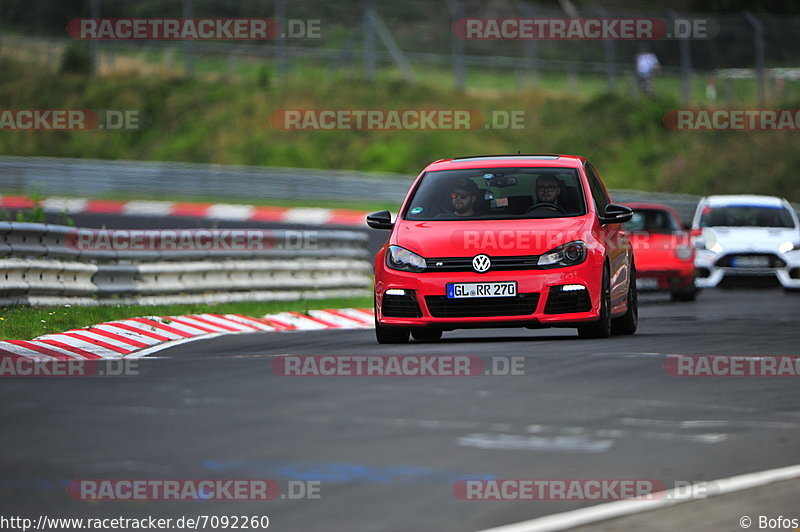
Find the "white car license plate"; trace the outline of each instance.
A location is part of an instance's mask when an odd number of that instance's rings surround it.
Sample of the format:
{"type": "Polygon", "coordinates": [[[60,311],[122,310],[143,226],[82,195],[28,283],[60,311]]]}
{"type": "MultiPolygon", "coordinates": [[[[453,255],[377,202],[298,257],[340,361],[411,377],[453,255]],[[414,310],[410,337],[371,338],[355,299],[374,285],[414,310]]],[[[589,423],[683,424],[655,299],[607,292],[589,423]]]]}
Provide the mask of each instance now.
{"type": "Polygon", "coordinates": [[[638,290],[657,290],[659,286],[657,278],[636,278],[636,286],[638,290]]]}
{"type": "Polygon", "coordinates": [[[769,263],[769,259],[767,257],[757,256],[744,256],[742,257],[736,257],[733,261],[733,266],[743,268],[768,268],[770,264],[769,263]]]}
{"type": "Polygon", "coordinates": [[[464,298],[487,297],[511,297],[517,295],[517,283],[513,281],[509,282],[492,282],[470,283],[448,283],[446,286],[447,298],[464,298]]]}

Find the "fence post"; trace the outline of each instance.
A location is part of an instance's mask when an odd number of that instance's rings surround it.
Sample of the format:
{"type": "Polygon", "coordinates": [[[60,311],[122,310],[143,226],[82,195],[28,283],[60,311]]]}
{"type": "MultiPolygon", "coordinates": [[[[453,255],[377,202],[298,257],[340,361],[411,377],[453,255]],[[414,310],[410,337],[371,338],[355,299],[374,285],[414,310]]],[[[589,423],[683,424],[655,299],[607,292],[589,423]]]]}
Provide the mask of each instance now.
{"type": "Polygon", "coordinates": [[[285,33],[287,27],[286,18],[286,4],[285,0],[275,0],[275,17],[278,27],[278,35],[276,36],[275,49],[276,60],[275,69],[277,79],[282,77],[288,72],[286,38],[285,33]]]}
{"type": "MultiPolygon", "coordinates": [[[[691,76],[692,70],[690,50],[690,41],[686,38],[679,38],[680,62],[681,97],[682,105],[689,105],[691,98],[691,76]]],[[[678,13],[668,8],[667,13],[673,20],[680,18],[678,13]]]]}
{"type": "MultiPolygon", "coordinates": [[[[523,41],[524,43],[524,51],[526,60],[526,64],[530,75],[534,80],[538,78],[538,73],[539,63],[537,53],[537,39],[527,39],[523,41]]],[[[526,19],[535,19],[535,12],[533,8],[522,0],[518,0],[516,4],[518,8],[526,19]]]]}
{"type": "Polygon", "coordinates": [[[744,16],[754,29],[754,42],[756,58],[756,69],[757,91],[758,100],[760,107],[765,104],[764,56],[765,52],[764,39],[764,30],[762,22],[750,12],[744,12],[744,16]]]}
{"type": "Polygon", "coordinates": [[[451,16],[452,23],[451,26],[451,46],[452,62],[455,88],[459,92],[463,92],[465,88],[464,45],[463,39],[455,34],[452,27],[458,20],[464,17],[464,12],[459,0],[446,0],[451,16]]]}
{"type": "MultiPolygon", "coordinates": [[[[89,44],[90,48],[91,71],[93,75],[98,74],[99,68],[99,41],[95,39],[91,39],[89,44]]],[[[90,7],[90,17],[96,19],[101,17],[100,8],[100,0],[91,0],[90,7]]]]}
{"type": "MultiPolygon", "coordinates": [[[[194,73],[193,60],[193,42],[189,39],[183,40],[184,64],[185,77],[192,77],[194,73]]],[[[183,0],[182,7],[182,15],[184,19],[189,19],[193,17],[192,0],[183,0]]]]}
{"type": "MultiPolygon", "coordinates": [[[[615,44],[613,40],[605,38],[603,41],[605,67],[607,82],[607,88],[608,92],[615,92],[615,84],[614,73],[615,67],[614,63],[615,59],[615,44]]],[[[602,18],[612,18],[604,8],[599,6],[594,9],[602,18]]]]}
{"type": "Polygon", "coordinates": [[[375,33],[375,29],[370,16],[372,8],[372,2],[368,0],[364,3],[364,9],[362,21],[363,43],[363,47],[362,51],[364,76],[369,81],[374,81],[376,68],[375,33]]]}
{"type": "Polygon", "coordinates": [[[416,80],[410,63],[392,37],[390,32],[378,15],[376,10],[371,6],[368,11],[367,17],[375,32],[389,52],[392,58],[400,71],[407,82],[412,83],[416,80]]]}

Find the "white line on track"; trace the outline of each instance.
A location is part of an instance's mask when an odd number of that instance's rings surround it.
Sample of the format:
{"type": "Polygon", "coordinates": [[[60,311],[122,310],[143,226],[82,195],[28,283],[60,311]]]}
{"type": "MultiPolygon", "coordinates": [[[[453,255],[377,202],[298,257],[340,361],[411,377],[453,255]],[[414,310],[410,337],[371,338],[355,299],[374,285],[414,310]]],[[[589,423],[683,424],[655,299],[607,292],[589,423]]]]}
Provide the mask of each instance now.
{"type": "MultiPolygon", "coordinates": [[[[683,503],[703,501],[708,499],[687,499],[685,495],[688,491],[694,493],[696,484],[691,487],[683,487],[655,494],[655,500],[622,500],[561,513],[484,530],[479,532],[538,532],[567,530],[567,529],[683,503]]],[[[800,464],[786,467],[745,474],[707,482],[702,484],[715,486],[714,493],[708,496],[717,496],[753,488],[791,479],[800,478],[800,464]]]]}

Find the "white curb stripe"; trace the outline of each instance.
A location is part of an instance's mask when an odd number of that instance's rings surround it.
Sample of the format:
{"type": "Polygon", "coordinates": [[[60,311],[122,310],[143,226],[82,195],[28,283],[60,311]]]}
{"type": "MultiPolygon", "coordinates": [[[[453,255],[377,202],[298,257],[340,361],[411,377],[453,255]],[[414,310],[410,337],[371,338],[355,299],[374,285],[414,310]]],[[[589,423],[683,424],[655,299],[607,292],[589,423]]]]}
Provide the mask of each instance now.
{"type": "Polygon", "coordinates": [[[324,310],[310,310],[309,313],[312,317],[318,318],[327,322],[343,328],[363,328],[367,326],[364,323],[355,319],[338,315],[324,310]]]}
{"type": "Polygon", "coordinates": [[[30,341],[19,341],[24,345],[18,345],[5,341],[0,341],[0,349],[25,358],[51,360],[56,358],[55,353],[73,359],[95,359],[92,355],[106,359],[127,357],[140,358],[173,346],[195,340],[212,338],[224,335],[302,330],[359,329],[371,327],[362,317],[370,315],[368,310],[355,309],[329,310],[311,310],[308,315],[292,312],[284,312],[265,316],[259,319],[233,314],[222,315],[203,314],[169,317],[142,317],[155,322],[154,326],[129,319],[98,324],[86,329],[74,329],[61,333],[47,334],[30,341]],[[50,345],[48,341],[57,342],[85,353],[77,353],[61,347],[50,345]],[[192,336],[186,337],[160,327],[169,327],[192,336]],[[92,339],[119,348],[123,353],[96,343],[92,339]],[[161,336],[168,340],[160,340],[150,336],[144,332],[161,336]],[[122,325],[131,327],[134,331],[123,329],[122,325]],[[346,317],[355,312],[358,318],[346,317]],[[202,326],[205,330],[196,329],[202,326]],[[275,326],[269,325],[270,320],[275,326]]]}
{"type": "MultiPolygon", "coordinates": [[[[153,345],[161,342],[159,340],[143,335],[139,335],[125,329],[119,328],[111,324],[100,324],[93,327],[94,328],[110,333],[115,336],[115,339],[120,342],[126,342],[126,340],[130,340],[146,344],[147,345],[153,345]]],[[[126,344],[136,349],[140,348],[137,346],[132,346],[132,344],[126,344]]],[[[169,335],[172,336],[178,337],[178,335],[169,335]]],[[[163,336],[167,336],[165,333],[163,336]]]]}
{"type": "Polygon", "coordinates": [[[53,340],[106,358],[117,358],[122,356],[122,354],[117,352],[92,343],[86,340],[80,339],[62,334],[52,334],[36,338],[38,340],[53,340]]]}
{"type": "Polygon", "coordinates": [[[266,331],[274,331],[278,329],[265,323],[260,322],[245,316],[230,314],[224,316],[229,320],[234,321],[247,325],[249,325],[255,329],[266,331]]]}
{"type": "Polygon", "coordinates": [[[579,526],[683,503],[698,502],[707,499],[686,499],[686,493],[697,493],[701,487],[712,486],[717,488],[708,498],[800,477],[800,464],[786,467],[745,474],[702,483],[654,494],[655,500],[623,500],[551,515],[531,520],[483,530],[479,532],[533,532],[560,531],[579,526]]]}
{"type": "Polygon", "coordinates": [[[215,325],[201,322],[196,320],[192,317],[187,315],[185,316],[174,317],[170,318],[174,323],[198,328],[202,327],[206,330],[202,330],[201,334],[205,334],[217,332],[226,332],[227,330],[215,325]]]}
{"type": "Polygon", "coordinates": [[[286,312],[274,314],[265,316],[266,319],[275,319],[293,326],[294,327],[299,330],[314,330],[327,328],[326,326],[316,321],[286,312]]]}
{"type": "Polygon", "coordinates": [[[291,208],[284,214],[284,222],[291,223],[295,223],[309,225],[323,225],[327,224],[332,216],[332,213],[330,209],[318,208],[291,208]]]}
{"type": "Polygon", "coordinates": [[[122,211],[123,214],[131,215],[150,216],[167,216],[171,214],[174,203],[172,202],[156,201],[131,201],[124,204],[122,211]]]}
{"type": "Polygon", "coordinates": [[[65,211],[69,213],[76,212],[83,212],[86,208],[88,203],[88,199],[82,199],[55,197],[52,197],[41,200],[41,204],[44,210],[55,212],[63,212],[65,211]]]}
{"type": "MultiPolygon", "coordinates": [[[[67,212],[71,214],[118,212],[123,215],[163,217],[174,216],[187,216],[186,212],[197,213],[197,217],[208,219],[246,221],[262,221],[263,209],[274,209],[275,215],[269,219],[278,222],[308,225],[337,225],[355,227],[366,227],[366,211],[362,212],[345,209],[334,209],[307,207],[288,208],[277,206],[259,206],[240,204],[224,204],[182,203],[180,209],[176,209],[176,203],[165,201],[133,201],[95,200],[84,198],[49,197],[39,202],[46,212],[67,212]]],[[[28,204],[32,203],[31,199],[18,196],[0,196],[0,208],[29,208],[28,204]]]]}
{"type": "MultiPolygon", "coordinates": [[[[171,339],[179,339],[184,337],[169,331],[162,330],[152,325],[127,319],[105,324],[114,328],[114,323],[123,324],[136,329],[171,339]]],[[[153,338],[148,335],[134,333],[126,329],[115,327],[114,333],[124,336],[146,343],[152,342],[157,343],[161,341],[153,338]]]]}
{"type": "Polygon", "coordinates": [[[53,360],[52,356],[34,351],[34,350],[6,342],[0,342],[0,349],[4,350],[23,357],[35,360],[53,360]]]}
{"type": "Polygon", "coordinates": [[[209,314],[200,314],[196,316],[216,325],[222,327],[226,327],[237,331],[250,332],[258,329],[251,325],[232,320],[223,316],[217,316],[209,314]]]}

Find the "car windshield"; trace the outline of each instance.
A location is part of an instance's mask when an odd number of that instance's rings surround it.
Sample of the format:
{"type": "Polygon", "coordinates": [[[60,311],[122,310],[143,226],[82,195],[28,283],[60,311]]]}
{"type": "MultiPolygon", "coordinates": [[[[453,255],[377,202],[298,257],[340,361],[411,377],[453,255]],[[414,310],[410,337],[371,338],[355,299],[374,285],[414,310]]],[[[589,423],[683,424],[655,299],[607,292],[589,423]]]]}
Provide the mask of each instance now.
{"type": "Polygon", "coordinates": [[[766,227],[789,228],[794,227],[793,218],[786,208],[779,206],[775,207],[759,205],[732,205],[734,206],[707,207],[703,210],[700,221],[700,227],[715,227],[719,226],[736,227],[766,227]]]}
{"type": "Polygon", "coordinates": [[[409,202],[403,217],[408,220],[419,221],[445,221],[487,219],[525,219],[579,216],[587,213],[581,186],[576,170],[565,168],[479,168],[477,169],[437,171],[426,173],[409,202]]]}
{"type": "Polygon", "coordinates": [[[635,209],[633,216],[630,221],[624,224],[624,228],[629,231],[639,231],[651,233],[657,233],[668,234],[682,231],[680,225],[669,212],[659,209],[635,209]]]}

